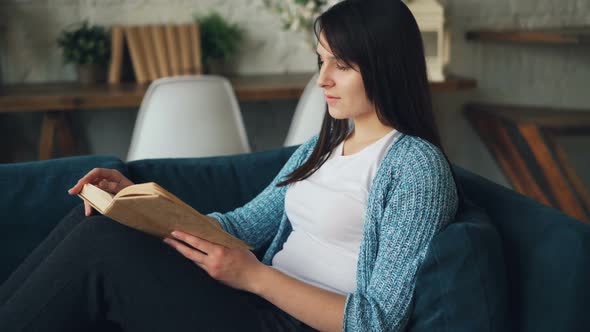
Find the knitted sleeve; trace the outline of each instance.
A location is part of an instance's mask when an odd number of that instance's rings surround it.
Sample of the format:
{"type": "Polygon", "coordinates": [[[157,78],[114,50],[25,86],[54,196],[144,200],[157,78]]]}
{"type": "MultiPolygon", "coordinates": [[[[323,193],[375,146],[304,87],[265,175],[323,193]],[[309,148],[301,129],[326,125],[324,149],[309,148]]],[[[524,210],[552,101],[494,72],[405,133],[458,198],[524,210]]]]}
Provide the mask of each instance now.
{"type": "Polygon", "coordinates": [[[377,243],[371,243],[377,256],[365,258],[375,262],[372,271],[365,271],[366,287],[358,287],[357,291],[347,296],[345,310],[344,331],[368,330],[373,331],[399,331],[403,329],[408,320],[413,296],[417,271],[424,259],[433,236],[453,219],[457,210],[458,200],[455,184],[448,164],[440,152],[432,148],[423,149],[423,145],[421,149],[411,149],[405,156],[401,169],[393,170],[390,179],[397,175],[400,181],[392,187],[383,199],[386,204],[382,216],[370,216],[377,219],[376,236],[377,243]]]}
{"type": "Polygon", "coordinates": [[[297,167],[301,164],[302,160],[314,146],[317,136],[303,144],[295,151],[270,184],[259,194],[253,199],[245,205],[227,213],[214,212],[207,215],[217,219],[224,230],[249,244],[256,249],[260,248],[266,244],[276,235],[284,210],[284,202],[287,186],[277,187],[276,184],[281,181],[297,167]]]}

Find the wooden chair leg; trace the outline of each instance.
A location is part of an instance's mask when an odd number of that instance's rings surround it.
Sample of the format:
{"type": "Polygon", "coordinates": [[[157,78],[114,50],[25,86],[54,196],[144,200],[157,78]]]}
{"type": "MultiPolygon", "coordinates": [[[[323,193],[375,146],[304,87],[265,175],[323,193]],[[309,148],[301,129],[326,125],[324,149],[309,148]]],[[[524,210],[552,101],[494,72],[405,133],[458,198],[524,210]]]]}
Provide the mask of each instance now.
{"type": "Polygon", "coordinates": [[[75,148],[73,136],[70,124],[70,120],[67,112],[59,112],[57,119],[57,136],[61,152],[62,152],[63,156],[73,156],[75,153],[75,148]]]}
{"type": "Polygon", "coordinates": [[[46,160],[51,158],[53,153],[54,138],[57,124],[56,114],[52,112],[45,112],[44,115],[41,126],[41,130],[39,146],[39,160],[46,160]]]}

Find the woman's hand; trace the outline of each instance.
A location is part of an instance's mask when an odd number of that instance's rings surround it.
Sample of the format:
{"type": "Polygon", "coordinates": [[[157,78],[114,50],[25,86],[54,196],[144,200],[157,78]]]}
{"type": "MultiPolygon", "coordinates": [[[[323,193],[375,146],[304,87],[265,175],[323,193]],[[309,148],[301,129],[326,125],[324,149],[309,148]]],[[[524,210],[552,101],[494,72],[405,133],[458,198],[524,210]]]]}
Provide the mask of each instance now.
{"type": "Polygon", "coordinates": [[[230,249],[221,245],[216,244],[180,231],[174,231],[171,238],[165,238],[164,241],[190,260],[206,271],[211,277],[231,287],[251,292],[255,291],[257,283],[261,279],[259,275],[266,270],[266,266],[259,261],[253,253],[245,249],[230,249]]]}
{"type": "MultiPolygon", "coordinates": [[[[101,189],[110,193],[115,194],[124,188],[134,184],[118,171],[113,169],[99,168],[94,168],[84,176],[71,188],[67,191],[71,195],[79,194],[85,184],[89,183],[95,185],[101,189]]],[[[85,208],[85,215],[89,217],[92,213],[92,207],[88,203],[84,202],[85,208]]]]}

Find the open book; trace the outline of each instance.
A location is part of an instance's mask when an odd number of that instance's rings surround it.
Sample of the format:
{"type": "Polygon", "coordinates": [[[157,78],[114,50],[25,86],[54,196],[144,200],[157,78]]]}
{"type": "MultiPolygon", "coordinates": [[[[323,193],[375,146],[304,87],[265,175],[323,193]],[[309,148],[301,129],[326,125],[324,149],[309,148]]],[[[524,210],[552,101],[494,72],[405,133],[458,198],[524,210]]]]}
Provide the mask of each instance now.
{"type": "Polygon", "coordinates": [[[132,185],[125,188],[113,195],[91,184],[85,184],[78,196],[88,203],[102,214],[127,226],[161,238],[170,237],[172,230],[179,230],[229,248],[237,248],[252,249],[246,243],[224,231],[218,223],[210,217],[203,215],[175,196],[153,182],[132,185]]]}

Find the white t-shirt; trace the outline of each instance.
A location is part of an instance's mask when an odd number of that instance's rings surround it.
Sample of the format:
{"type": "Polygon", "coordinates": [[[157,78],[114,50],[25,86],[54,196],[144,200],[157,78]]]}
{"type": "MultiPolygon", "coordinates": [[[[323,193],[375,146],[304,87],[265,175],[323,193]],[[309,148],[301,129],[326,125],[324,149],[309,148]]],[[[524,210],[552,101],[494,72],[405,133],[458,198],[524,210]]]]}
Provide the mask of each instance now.
{"type": "Polygon", "coordinates": [[[343,143],[339,144],[330,157],[318,170],[305,180],[294,183],[288,187],[285,198],[285,210],[293,229],[280,251],[273,258],[271,266],[293,277],[318,287],[342,294],[352,293],[356,288],[357,263],[369,190],[376,172],[388,149],[399,135],[399,131],[393,130],[382,138],[354,154],[342,156],[343,143]]]}

